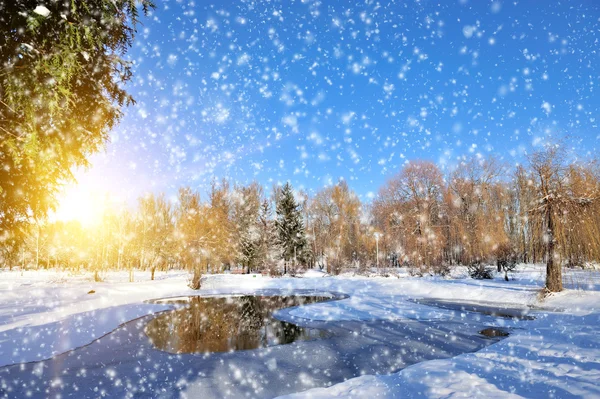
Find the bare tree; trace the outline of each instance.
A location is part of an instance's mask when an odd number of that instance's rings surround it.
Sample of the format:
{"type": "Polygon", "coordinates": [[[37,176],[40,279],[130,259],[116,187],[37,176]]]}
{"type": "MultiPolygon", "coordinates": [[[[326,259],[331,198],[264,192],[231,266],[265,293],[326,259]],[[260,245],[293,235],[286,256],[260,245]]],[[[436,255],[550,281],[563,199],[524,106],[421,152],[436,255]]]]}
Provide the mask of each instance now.
{"type": "Polygon", "coordinates": [[[537,193],[537,197],[530,210],[532,214],[541,216],[544,226],[544,241],[546,245],[546,280],[545,289],[549,292],[560,292],[563,288],[561,263],[557,262],[556,245],[556,232],[561,222],[561,215],[565,213],[579,214],[597,200],[597,186],[591,191],[577,192],[573,181],[569,172],[574,165],[569,165],[565,148],[562,144],[549,143],[543,149],[534,153],[529,156],[529,163],[537,193]]]}
{"type": "Polygon", "coordinates": [[[138,222],[138,228],[140,241],[140,266],[144,268],[148,267],[151,272],[151,279],[154,279],[156,269],[160,267],[164,268],[169,258],[173,256],[175,244],[173,237],[174,221],[172,208],[163,195],[156,197],[150,194],[140,199],[139,205],[138,222]]]}
{"type": "Polygon", "coordinates": [[[425,161],[416,161],[408,164],[381,189],[378,197],[374,204],[374,215],[378,218],[388,219],[385,221],[380,220],[378,224],[388,231],[384,231],[384,236],[391,236],[404,261],[408,262],[414,266],[417,273],[438,268],[443,260],[442,255],[443,232],[442,225],[442,195],[444,188],[444,182],[443,175],[435,164],[425,161]]]}
{"type": "Polygon", "coordinates": [[[507,198],[506,186],[499,181],[505,167],[494,158],[472,157],[461,162],[451,175],[449,182],[449,193],[447,207],[449,215],[448,223],[453,227],[449,229],[450,239],[461,263],[477,267],[492,260],[496,247],[507,240],[505,228],[503,221],[505,214],[504,206],[507,198]]]}
{"type": "Polygon", "coordinates": [[[308,230],[313,232],[315,239],[315,243],[318,243],[316,258],[322,263],[326,261],[328,273],[339,273],[344,265],[349,265],[354,261],[358,261],[360,236],[361,232],[360,225],[361,204],[357,195],[352,191],[344,180],[340,180],[336,185],[324,188],[316,194],[310,205],[311,223],[308,230]]]}

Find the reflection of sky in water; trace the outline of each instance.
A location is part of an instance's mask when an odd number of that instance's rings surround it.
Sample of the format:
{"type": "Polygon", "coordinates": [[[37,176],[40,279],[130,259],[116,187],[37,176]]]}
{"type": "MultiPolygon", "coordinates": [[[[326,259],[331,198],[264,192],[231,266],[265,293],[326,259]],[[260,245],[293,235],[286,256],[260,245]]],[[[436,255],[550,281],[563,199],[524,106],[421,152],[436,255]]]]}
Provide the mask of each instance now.
{"type": "Polygon", "coordinates": [[[289,343],[299,340],[322,338],[329,336],[325,331],[301,327],[275,319],[271,316],[274,311],[289,307],[318,302],[331,299],[330,297],[308,296],[243,296],[239,297],[214,298],[190,297],[189,306],[160,315],[151,321],[146,328],[146,333],[156,348],[174,353],[222,352],[253,349],[289,343]]]}

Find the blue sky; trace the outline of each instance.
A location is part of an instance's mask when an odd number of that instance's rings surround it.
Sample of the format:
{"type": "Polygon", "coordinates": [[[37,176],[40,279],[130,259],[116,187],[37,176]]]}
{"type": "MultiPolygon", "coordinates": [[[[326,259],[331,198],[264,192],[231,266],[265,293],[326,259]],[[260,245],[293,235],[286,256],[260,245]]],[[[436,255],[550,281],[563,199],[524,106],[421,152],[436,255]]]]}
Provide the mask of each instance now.
{"type": "Polygon", "coordinates": [[[339,1],[159,1],[152,15],[144,20],[128,57],[135,62],[135,76],[127,86],[138,102],[126,110],[122,122],[113,132],[105,153],[94,157],[92,169],[76,174],[81,182],[131,199],[146,191],[174,193],[177,187],[187,184],[204,192],[213,178],[227,177],[240,182],[256,179],[267,187],[289,179],[295,187],[313,191],[342,177],[366,200],[409,159],[429,159],[447,169],[456,163],[457,157],[470,154],[495,155],[511,165],[524,161],[524,154],[549,137],[570,134],[569,143],[584,157],[597,152],[598,142],[600,66],[600,1],[369,1],[357,2],[339,1]]]}

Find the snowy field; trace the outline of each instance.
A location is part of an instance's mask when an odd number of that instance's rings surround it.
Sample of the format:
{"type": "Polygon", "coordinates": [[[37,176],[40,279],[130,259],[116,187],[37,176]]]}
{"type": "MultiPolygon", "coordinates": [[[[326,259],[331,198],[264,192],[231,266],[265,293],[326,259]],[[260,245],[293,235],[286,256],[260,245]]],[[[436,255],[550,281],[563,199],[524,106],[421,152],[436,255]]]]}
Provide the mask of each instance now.
{"type": "MultiPolygon", "coordinates": [[[[527,397],[538,398],[600,397],[600,271],[576,271],[567,273],[564,282],[572,287],[586,287],[585,291],[571,289],[540,302],[538,296],[544,275],[542,266],[521,266],[511,281],[505,282],[499,274],[494,280],[479,281],[464,277],[464,271],[459,270],[450,278],[429,277],[417,278],[402,274],[392,277],[362,277],[349,274],[335,277],[311,270],[301,277],[271,278],[255,275],[206,275],[201,292],[187,289],[187,274],[182,272],[157,273],[155,281],[150,281],[148,272],[136,272],[134,283],[129,283],[127,273],[108,273],[104,282],[93,282],[91,274],[77,275],[54,271],[0,271],[0,397],[14,397],[12,380],[18,369],[6,368],[13,364],[39,361],[84,346],[113,331],[126,322],[169,308],[167,304],[151,304],[148,300],[181,295],[251,293],[261,290],[306,290],[316,292],[337,292],[347,294],[347,299],[314,304],[281,312],[281,317],[318,321],[354,322],[383,320],[394,323],[428,320],[443,322],[447,317],[466,317],[463,312],[453,312],[435,307],[416,304],[411,299],[430,298],[466,302],[477,302],[530,310],[535,319],[514,321],[501,318],[491,318],[490,325],[511,327],[511,336],[479,351],[444,359],[426,361],[412,365],[390,375],[365,375],[323,388],[313,388],[285,397],[290,398],[362,398],[366,397],[391,398],[527,397]]],[[[194,397],[183,388],[173,396],[194,397]]]]}

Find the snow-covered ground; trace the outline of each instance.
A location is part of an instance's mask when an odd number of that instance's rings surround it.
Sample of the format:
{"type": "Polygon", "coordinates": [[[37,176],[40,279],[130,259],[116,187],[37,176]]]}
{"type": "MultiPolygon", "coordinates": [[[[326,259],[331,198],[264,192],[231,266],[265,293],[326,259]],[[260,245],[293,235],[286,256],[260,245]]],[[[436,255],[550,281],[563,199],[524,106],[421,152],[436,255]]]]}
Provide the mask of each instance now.
{"type": "MultiPolygon", "coordinates": [[[[506,283],[500,276],[490,281],[479,281],[464,277],[464,271],[458,270],[452,278],[427,277],[419,278],[401,274],[397,277],[363,277],[351,275],[332,277],[317,271],[310,271],[300,278],[270,278],[257,275],[211,275],[204,279],[201,294],[251,293],[263,289],[328,291],[348,294],[348,299],[314,304],[281,312],[281,316],[324,321],[357,321],[382,319],[399,323],[410,320],[443,320],[453,313],[440,308],[416,304],[409,299],[432,298],[465,302],[493,302],[501,306],[522,307],[540,307],[551,310],[534,311],[535,320],[510,321],[498,317],[492,324],[513,326],[508,338],[474,353],[468,353],[447,359],[433,360],[417,363],[391,375],[365,375],[325,388],[316,388],[288,396],[292,398],[365,397],[540,397],[600,397],[600,293],[599,272],[570,272],[564,280],[573,286],[589,288],[587,291],[568,290],[539,303],[538,293],[543,281],[543,266],[521,266],[514,279],[506,283]]],[[[136,272],[136,282],[129,284],[127,273],[108,273],[104,282],[94,282],[89,275],[75,275],[54,271],[0,271],[0,366],[42,360],[85,345],[114,330],[124,322],[169,308],[169,304],[148,304],[147,300],[174,296],[199,294],[186,286],[188,276],[181,272],[157,273],[156,281],[149,281],[149,273],[136,272]]],[[[0,378],[0,393],[8,388],[3,374],[0,378]]]]}

